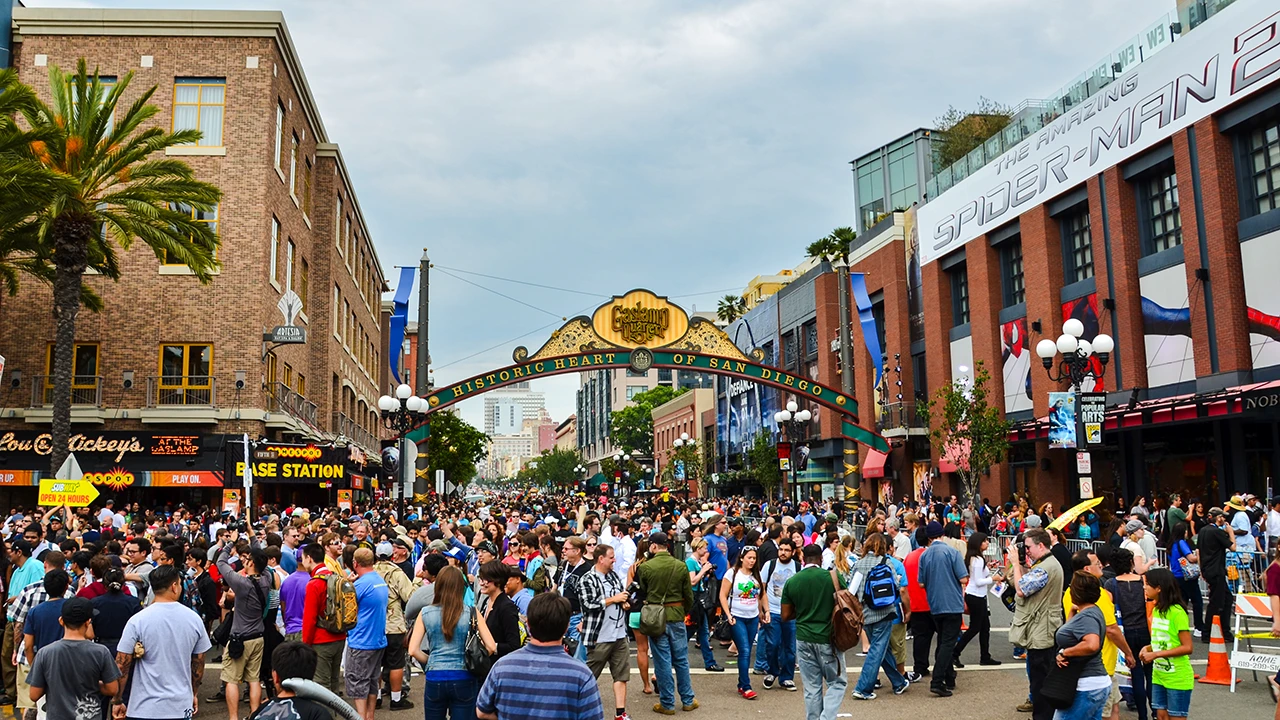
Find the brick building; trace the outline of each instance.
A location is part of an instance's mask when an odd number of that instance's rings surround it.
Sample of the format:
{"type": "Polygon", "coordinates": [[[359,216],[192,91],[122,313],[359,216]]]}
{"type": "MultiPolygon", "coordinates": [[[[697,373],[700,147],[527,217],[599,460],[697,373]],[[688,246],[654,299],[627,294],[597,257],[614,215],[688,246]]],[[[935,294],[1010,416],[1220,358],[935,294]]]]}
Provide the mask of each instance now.
{"type": "MultiPolygon", "coordinates": [[[[282,15],[272,12],[18,8],[13,11],[13,62],[23,81],[47,95],[49,65],[73,69],[80,57],[109,80],[134,75],[121,103],[129,103],[155,85],[156,122],[167,128],[198,127],[205,135],[196,145],[172,148],[166,154],[189,162],[200,178],[222,187],[223,202],[203,219],[217,226],[221,269],[211,283],[201,286],[186,267],[159,261],[141,242],[121,255],[122,279],[85,278],[106,302],[102,313],[82,312],[78,321],[72,434],[136,441],[137,450],[117,454],[96,452],[87,445],[76,457],[100,484],[104,495],[151,502],[212,501],[222,486],[238,487],[237,462],[243,459],[241,434],[258,443],[254,449],[255,499],[323,502],[341,487],[365,490],[366,461],[376,460],[380,445],[376,401],[385,372],[379,313],[385,278],[341,152],[328,137],[282,15]],[[286,322],[278,303],[292,293],[300,303],[294,324],[306,331],[306,343],[269,348],[262,335],[286,322]],[[285,460],[298,453],[269,443],[313,443],[321,452],[299,452],[310,465],[292,473],[285,460]]],[[[0,449],[0,464],[8,478],[1,488],[15,502],[31,502],[49,461],[37,451],[51,419],[50,363],[54,336],[48,289],[27,280],[19,297],[0,300],[0,346],[8,360],[0,432],[13,443],[0,449]]]]}

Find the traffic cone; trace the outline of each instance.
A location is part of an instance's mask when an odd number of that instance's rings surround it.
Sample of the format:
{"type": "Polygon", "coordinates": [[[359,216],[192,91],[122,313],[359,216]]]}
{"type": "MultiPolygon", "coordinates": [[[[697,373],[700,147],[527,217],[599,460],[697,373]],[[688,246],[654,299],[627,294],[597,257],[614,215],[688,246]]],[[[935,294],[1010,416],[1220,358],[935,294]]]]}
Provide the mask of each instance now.
{"type": "Polygon", "coordinates": [[[1221,617],[1214,616],[1211,632],[1208,664],[1205,674],[1198,679],[1200,683],[1223,685],[1231,685],[1231,670],[1228,659],[1228,655],[1221,626],[1221,617]]]}

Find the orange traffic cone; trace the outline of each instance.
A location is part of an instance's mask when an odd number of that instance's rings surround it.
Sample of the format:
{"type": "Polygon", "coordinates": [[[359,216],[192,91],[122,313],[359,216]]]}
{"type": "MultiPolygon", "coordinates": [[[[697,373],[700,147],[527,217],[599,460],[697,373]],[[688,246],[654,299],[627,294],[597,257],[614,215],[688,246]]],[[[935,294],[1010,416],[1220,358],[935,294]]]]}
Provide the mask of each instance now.
{"type": "Polygon", "coordinates": [[[1221,618],[1215,615],[1211,631],[1208,666],[1203,676],[1198,679],[1200,683],[1223,685],[1231,685],[1231,669],[1229,665],[1228,656],[1221,626],[1221,618]]]}

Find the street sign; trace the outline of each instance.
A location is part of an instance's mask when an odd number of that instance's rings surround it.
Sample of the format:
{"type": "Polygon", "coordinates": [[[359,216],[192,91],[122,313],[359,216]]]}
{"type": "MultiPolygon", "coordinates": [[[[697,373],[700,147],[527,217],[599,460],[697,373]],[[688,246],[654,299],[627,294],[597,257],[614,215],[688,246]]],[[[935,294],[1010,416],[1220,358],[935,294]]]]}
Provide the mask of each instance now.
{"type": "Polygon", "coordinates": [[[276,326],[269,333],[264,333],[263,338],[264,342],[276,344],[302,344],[306,343],[306,333],[305,328],[298,327],[290,325],[276,326]]]}
{"type": "Polygon", "coordinates": [[[81,480],[84,474],[74,454],[70,453],[59,468],[55,475],[55,479],[60,480],[81,480]]]}
{"type": "Polygon", "coordinates": [[[52,479],[50,480],[41,480],[38,501],[41,506],[53,506],[86,507],[99,496],[98,490],[89,481],[79,480],[64,480],[52,479]]]}
{"type": "Polygon", "coordinates": [[[443,469],[437,469],[435,475],[435,483],[436,493],[443,496],[445,489],[445,473],[443,469]]]}
{"type": "Polygon", "coordinates": [[[1079,477],[1079,483],[1080,495],[1082,499],[1090,499],[1094,497],[1092,481],[1091,477],[1079,477]]]}
{"type": "Polygon", "coordinates": [[[1280,655],[1266,653],[1239,651],[1232,651],[1229,663],[1231,667],[1237,670],[1245,670],[1260,671],[1268,673],[1274,673],[1280,670],[1280,655]]]}
{"type": "Polygon", "coordinates": [[[1091,474],[1091,457],[1089,453],[1084,451],[1076,453],[1077,472],[1081,475],[1087,476],[1091,474]]]}

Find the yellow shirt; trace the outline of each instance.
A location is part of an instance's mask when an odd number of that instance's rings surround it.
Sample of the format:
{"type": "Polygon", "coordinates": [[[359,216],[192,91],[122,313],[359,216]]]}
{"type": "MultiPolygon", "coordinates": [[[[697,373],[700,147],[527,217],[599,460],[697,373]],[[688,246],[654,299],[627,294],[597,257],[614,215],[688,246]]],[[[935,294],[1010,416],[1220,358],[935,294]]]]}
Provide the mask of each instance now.
{"type": "MultiPolygon", "coordinates": [[[[1114,675],[1119,652],[1118,647],[1108,638],[1104,634],[1101,657],[1104,667],[1109,675],[1114,675]]],[[[1103,616],[1107,627],[1117,625],[1114,603],[1109,592],[1103,589],[1096,604],[1103,616]]],[[[1073,614],[1073,604],[1069,587],[1064,593],[1063,606],[1066,611],[1068,620],[1073,614]]]]}
{"type": "Polygon", "coordinates": [[[326,553],[325,561],[325,565],[333,572],[344,578],[347,574],[341,564],[337,559],[330,557],[326,553]]]}

